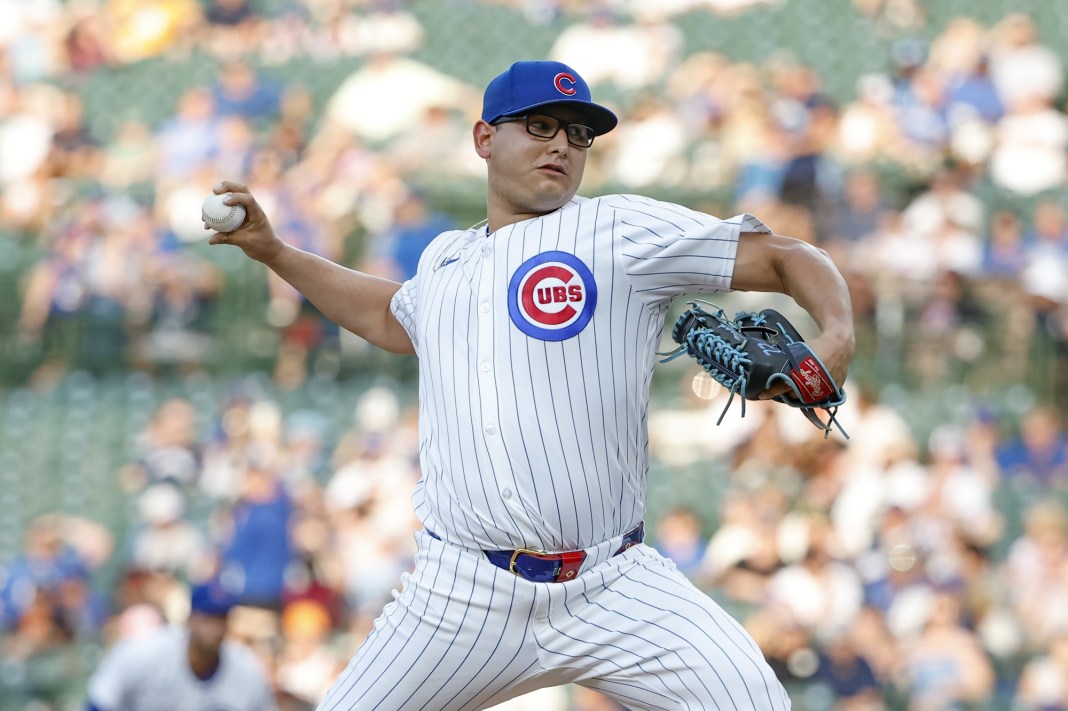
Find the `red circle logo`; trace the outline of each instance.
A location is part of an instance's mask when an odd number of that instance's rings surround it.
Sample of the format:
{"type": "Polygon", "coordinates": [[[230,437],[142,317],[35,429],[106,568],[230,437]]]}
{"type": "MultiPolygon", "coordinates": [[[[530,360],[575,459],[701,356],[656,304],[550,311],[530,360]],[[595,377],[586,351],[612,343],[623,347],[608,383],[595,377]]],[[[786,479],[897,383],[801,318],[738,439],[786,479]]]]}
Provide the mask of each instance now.
{"type": "Polygon", "coordinates": [[[597,300],[597,287],[592,273],[586,265],[574,255],[560,251],[551,251],[536,255],[525,262],[513,273],[508,290],[509,315],[514,325],[528,336],[547,341],[561,341],[571,338],[583,330],[593,316],[597,300]]]}
{"type": "Polygon", "coordinates": [[[563,94],[569,96],[573,95],[577,92],[575,85],[577,81],[575,77],[569,73],[563,72],[556,75],[554,79],[554,84],[556,89],[563,94]]]}
{"type": "Polygon", "coordinates": [[[579,314],[585,301],[585,287],[575,272],[559,264],[549,264],[532,271],[522,282],[519,289],[523,312],[528,319],[544,327],[559,327],[572,322],[579,314]]]}

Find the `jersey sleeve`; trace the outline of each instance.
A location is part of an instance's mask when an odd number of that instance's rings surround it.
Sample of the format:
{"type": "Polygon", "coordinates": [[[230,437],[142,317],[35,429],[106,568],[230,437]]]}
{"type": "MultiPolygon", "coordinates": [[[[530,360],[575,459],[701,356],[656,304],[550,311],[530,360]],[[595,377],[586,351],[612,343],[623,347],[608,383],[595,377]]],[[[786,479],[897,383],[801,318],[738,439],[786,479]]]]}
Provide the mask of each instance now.
{"type": "Polygon", "coordinates": [[[420,345],[417,330],[416,312],[418,300],[418,275],[404,282],[401,287],[391,299],[390,306],[393,315],[405,330],[412,342],[414,348],[418,352],[420,345]]]}
{"type": "Polygon", "coordinates": [[[127,640],[115,646],[103,659],[88,681],[87,690],[88,701],[92,708],[102,711],[122,711],[126,706],[126,698],[132,681],[140,676],[142,655],[134,640],[127,640]]]}
{"type": "Polygon", "coordinates": [[[739,236],[745,232],[772,232],[762,221],[747,213],[724,220],[681,206],[640,197],[618,196],[615,214],[615,227],[620,260],[636,294],[648,302],[667,301],[684,294],[705,293],[730,290],[739,236]]]}
{"type": "Polygon", "coordinates": [[[243,708],[252,711],[277,711],[276,699],[261,660],[247,647],[242,644],[228,640],[224,648],[225,662],[233,667],[233,674],[229,679],[235,692],[233,702],[228,708],[243,708]]]}
{"type": "Polygon", "coordinates": [[[394,316],[405,330],[412,342],[413,346],[418,353],[420,345],[417,314],[419,303],[419,288],[421,276],[432,272],[445,256],[455,250],[456,242],[466,231],[454,231],[441,232],[423,251],[418,262],[416,275],[403,283],[401,287],[391,300],[390,307],[394,316]]]}

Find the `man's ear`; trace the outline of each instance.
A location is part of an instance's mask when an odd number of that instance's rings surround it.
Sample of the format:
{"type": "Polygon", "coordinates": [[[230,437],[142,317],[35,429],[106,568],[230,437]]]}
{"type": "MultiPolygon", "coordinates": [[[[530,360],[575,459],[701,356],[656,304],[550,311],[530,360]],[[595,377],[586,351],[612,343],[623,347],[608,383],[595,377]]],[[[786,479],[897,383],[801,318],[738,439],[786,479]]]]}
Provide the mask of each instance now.
{"type": "Polygon", "coordinates": [[[475,149],[479,156],[484,159],[489,159],[491,152],[492,141],[497,129],[484,121],[478,120],[473,128],[473,138],[475,149]]]}

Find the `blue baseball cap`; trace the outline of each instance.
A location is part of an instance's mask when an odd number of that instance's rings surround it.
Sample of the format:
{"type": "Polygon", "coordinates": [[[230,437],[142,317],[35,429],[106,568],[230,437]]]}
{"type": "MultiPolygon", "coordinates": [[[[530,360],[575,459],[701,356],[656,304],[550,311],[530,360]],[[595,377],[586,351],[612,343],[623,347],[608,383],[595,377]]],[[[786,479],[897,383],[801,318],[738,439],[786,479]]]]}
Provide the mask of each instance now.
{"type": "Polygon", "coordinates": [[[217,579],[194,586],[191,591],[190,608],[192,612],[215,616],[226,616],[237,603],[237,598],[220,584],[217,579]]]}
{"type": "Polygon", "coordinates": [[[579,74],[563,63],[551,61],[519,61],[489,82],[485,92],[482,119],[491,124],[500,118],[521,115],[533,109],[551,105],[567,105],[581,113],[590,127],[599,135],[609,132],[617,125],[618,119],[612,111],[593,102],[589,87],[579,74]]]}

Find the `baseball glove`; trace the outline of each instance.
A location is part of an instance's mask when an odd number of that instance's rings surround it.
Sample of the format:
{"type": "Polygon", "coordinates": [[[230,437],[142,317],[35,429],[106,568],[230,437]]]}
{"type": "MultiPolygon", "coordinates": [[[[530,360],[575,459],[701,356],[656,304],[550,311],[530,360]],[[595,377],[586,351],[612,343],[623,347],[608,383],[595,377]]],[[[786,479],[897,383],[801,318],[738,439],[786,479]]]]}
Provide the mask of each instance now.
{"type": "Polygon", "coordinates": [[[758,312],[740,312],[730,321],[721,308],[711,313],[692,301],[691,307],[679,315],[672,329],[672,339],[680,346],[660,362],[666,362],[683,355],[691,356],[718,382],[731,393],[717,424],[721,422],[737,393],[742,396],[742,416],[745,416],[745,399],[754,400],[763,391],[780,383],[789,384],[790,390],[774,399],[798,409],[828,437],[833,424],[847,439],[848,435],[836,420],[837,408],[845,402],[846,396],[820,360],[804,341],[797,329],[779,312],[769,309],[758,312]],[[815,410],[825,410],[828,419],[822,421],[815,410]]]}

